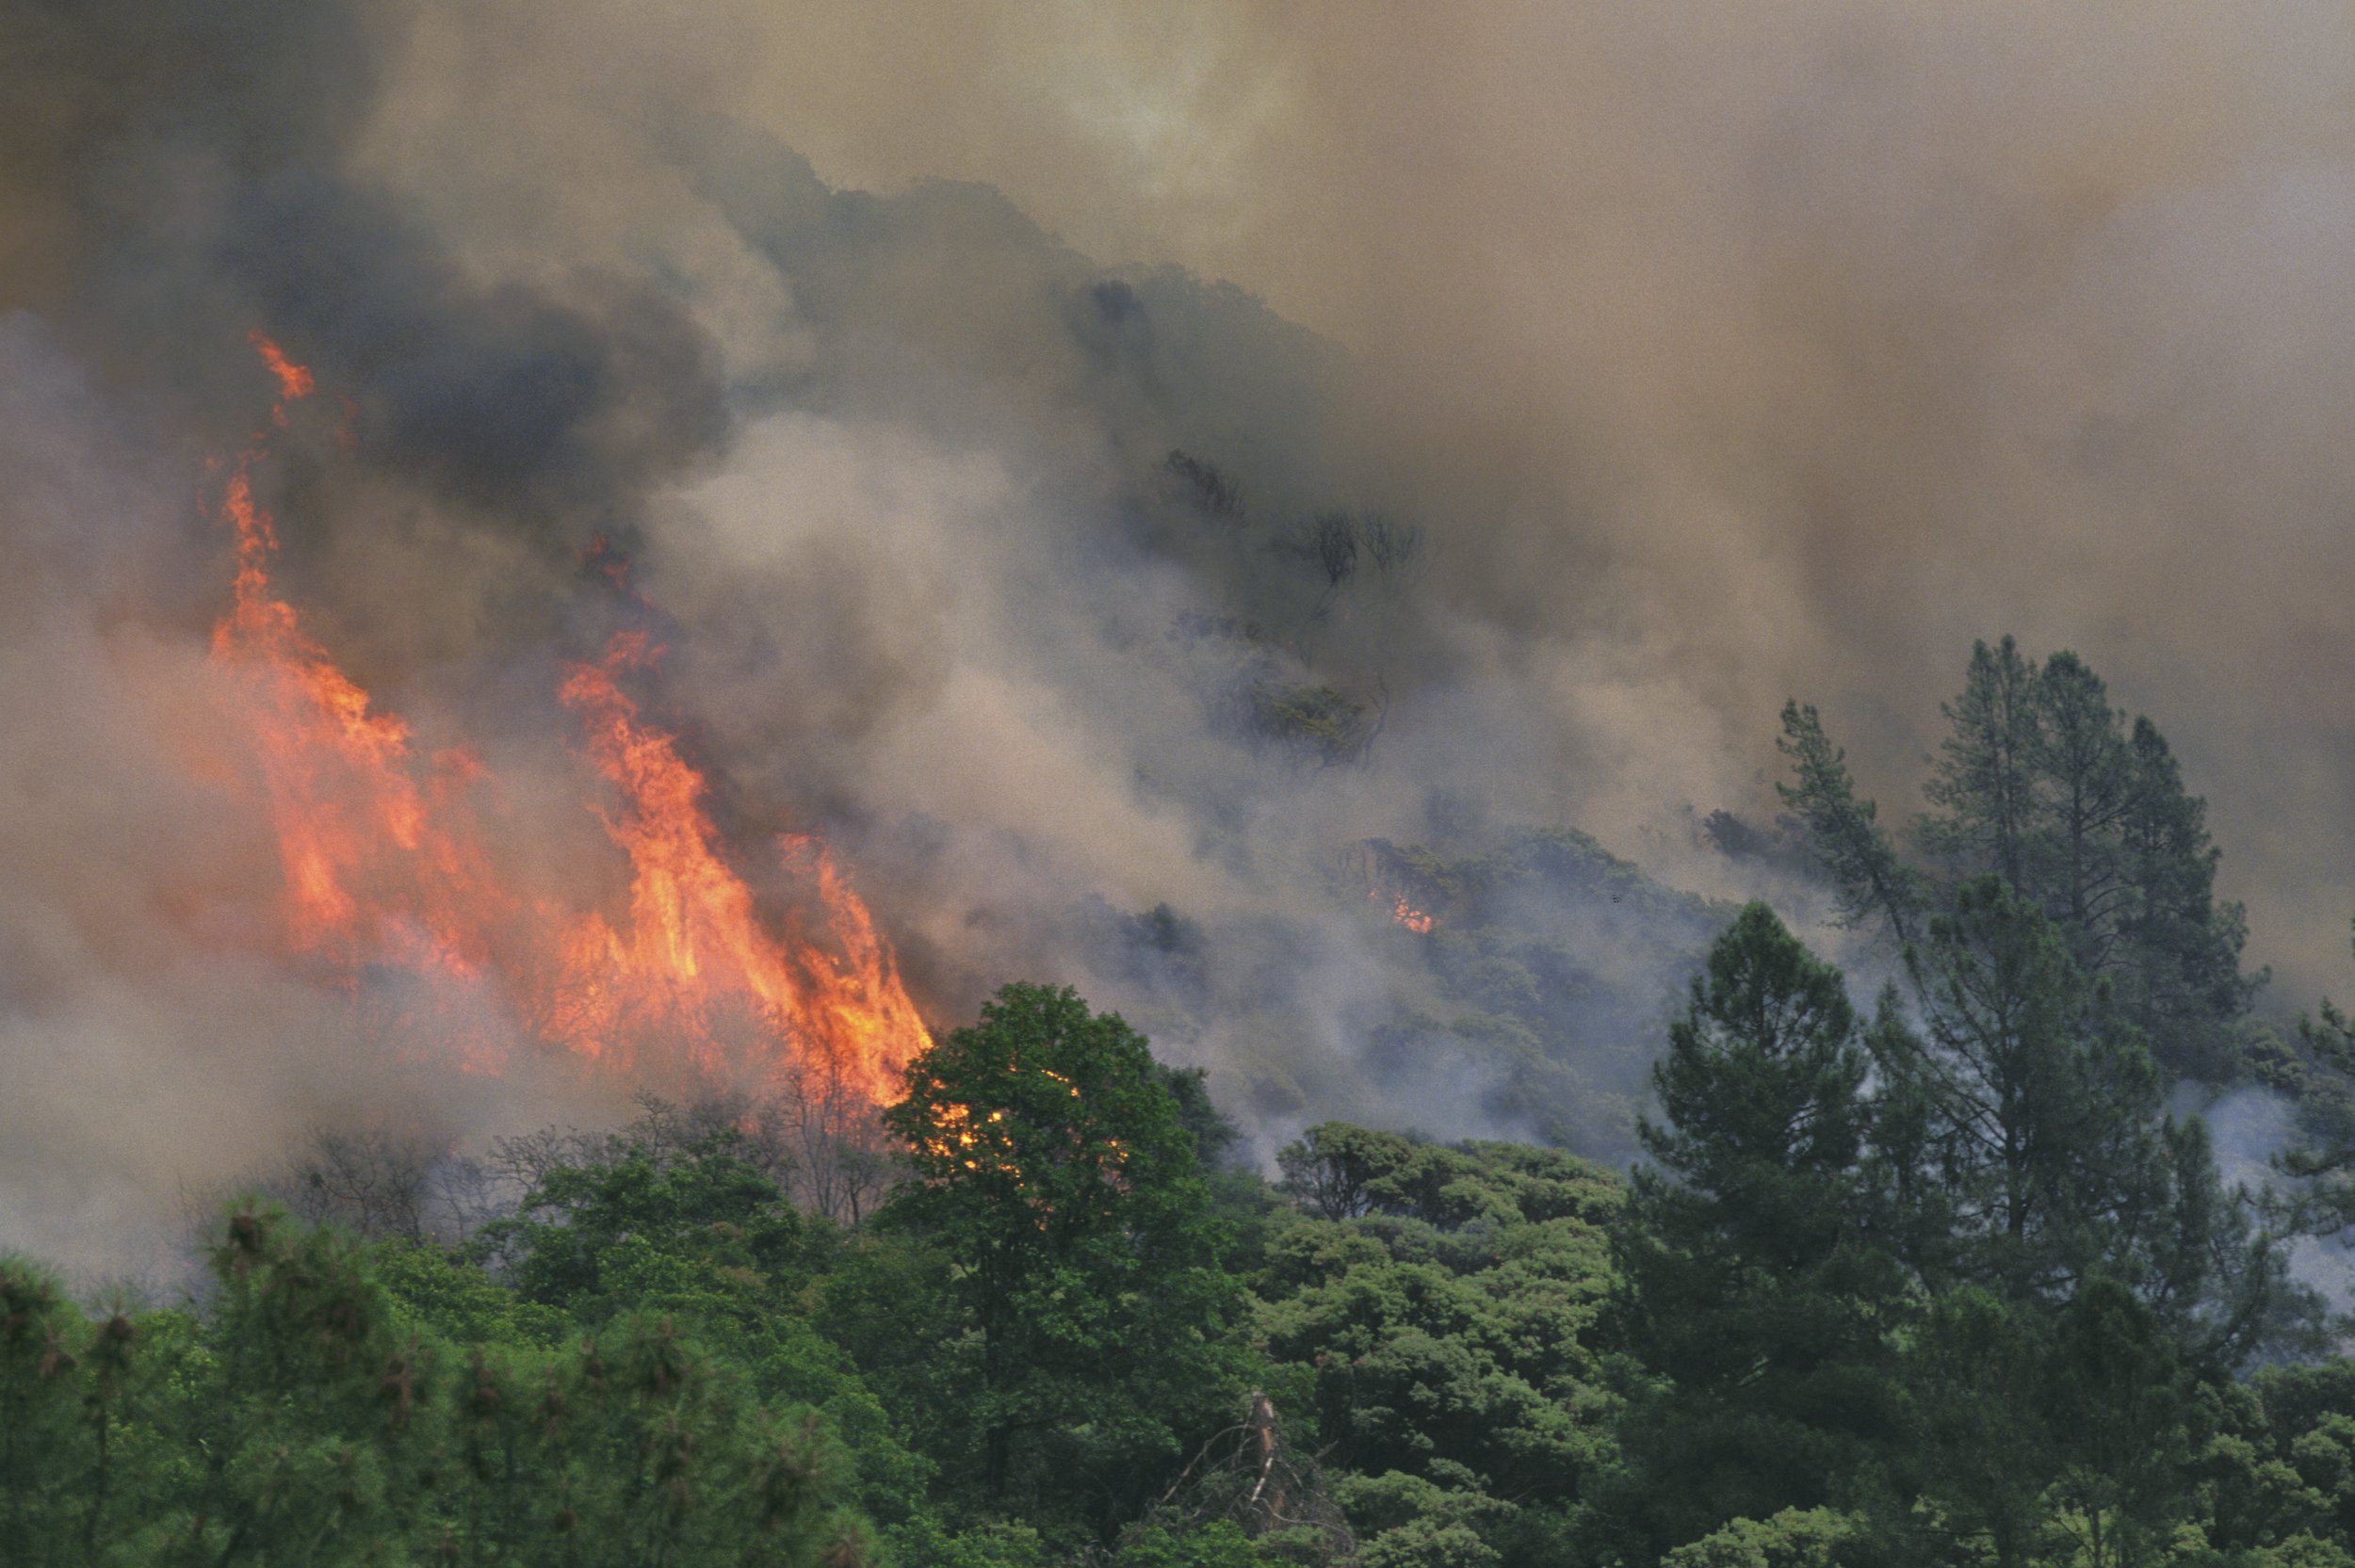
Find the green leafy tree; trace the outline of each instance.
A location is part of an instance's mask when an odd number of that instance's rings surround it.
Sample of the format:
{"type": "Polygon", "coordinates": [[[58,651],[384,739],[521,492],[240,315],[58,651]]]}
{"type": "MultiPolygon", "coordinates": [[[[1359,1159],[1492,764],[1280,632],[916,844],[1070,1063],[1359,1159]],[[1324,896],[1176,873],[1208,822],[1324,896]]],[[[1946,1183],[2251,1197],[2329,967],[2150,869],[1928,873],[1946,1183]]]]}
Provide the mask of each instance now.
{"type": "MultiPolygon", "coordinates": [[[[209,1247],[214,1289],[202,1309],[81,1315],[42,1274],[10,1261],[0,1275],[0,1543],[8,1562],[267,1565],[457,1563],[635,1568],[721,1561],[771,1568],[853,1568],[875,1558],[874,1532],[847,1504],[848,1459],[818,1412],[759,1399],[743,1366],[701,1346],[665,1314],[618,1315],[600,1334],[558,1348],[517,1334],[489,1344],[443,1338],[430,1308],[401,1304],[376,1275],[373,1250],[336,1231],[300,1227],[275,1207],[247,1202],[228,1215],[209,1247]]],[[[481,1314],[470,1292],[439,1291],[458,1325],[481,1314]]]]}
{"type": "Polygon", "coordinates": [[[1113,1560],[1113,1568],[1259,1568],[1266,1561],[1241,1528],[1228,1521],[1214,1521],[1192,1529],[1178,1530],[1157,1525],[1147,1526],[1127,1534],[1113,1560]]]}
{"type": "Polygon", "coordinates": [[[1902,1369],[1901,1439],[1865,1473],[1880,1560],[1920,1563],[1993,1562],[1997,1568],[2022,1568],[2034,1559],[2052,1529],[2043,1496],[2060,1467],[2043,1401],[2046,1318],[1984,1288],[1967,1285],[1931,1299],[1909,1332],[1902,1369]]]}
{"type": "Polygon", "coordinates": [[[1853,1518],[1828,1509],[1785,1510],[1764,1520],[1737,1519],[1707,1536],[1668,1552],[1661,1560],[1663,1568],[1839,1568],[1844,1548],[1858,1532],[1853,1518]]]}
{"type": "Polygon", "coordinates": [[[1237,1283],[1217,1265],[1224,1238],[1196,1163],[1197,1141],[1143,1039],[1115,1015],[1095,1015],[1071,991],[1020,983],[1001,989],[975,1026],[956,1030],[909,1065],[907,1098],[885,1112],[886,1124],[904,1141],[915,1175],[878,1217],[884,1229],[917,1235],[948,1259],[949,1334],[934,1343],[946,1385],[955,1388],[953,1446],[937,1456],[978,1502],[992,1508],[1075,1511],[1100,1533],[1113,1526],[1240,1403],[1243,1385],[1225,1332],[1238,1302],[1237,1283]]]}
{"type": "Polygon", "coordinates": [[[702,1138],[664,1159],[642,1145],[623,1146],[602,1157],[557,1163],[526,1193],[515,1217],[486,1226],[474,1250],[501,1263],[508,1285],[526,1301],[557,1306],[588,1326],[654,1300],[649,1271],[666,1272],[690,1290],[704,1282],[767,1283],[789,1289],[802,1282],[810,1227],[775,1180],[743,1157],[737,1134],[722,1133],[702,1138]]]}
{"type": "Polygon", "coordinates": [[[2267,1368],[2245,1384],[2209,1384],[2195,1391],[2205,1409],[2192,1426],[2204,1441],[2193,1463],[2197,1522],[2216,1561],[2237,1563],[2309,1562],[2319,1564],[2355,1561],[2355,1362],[2341,1355],[2317,1364],[2267,1368]]]}
{"type": "Polygon", "coordinates": [[[2189,1423],[2194,1408],[2175,1348],[2152,1310],[2115,1282],[2097,1276],[2077,1293],[2058,1317],[2045,1364],[2044,1394],[2058,1471],[2050,1499],[2087,1568],[2135,1568],[2164,1560],[2175,1522],[2194,1506],[2184,1472],[2199,1437],[2189,1423]]]}
{"type": "Polygon", "coordinates": [[[394,1287],[433,1307],[442,1324],[463,1323],[486,1341],[507,1321],[535,1327],[551,1316],[572,1333],[605,1335],[630,1320],[665,1317],[738,1370],[759,1400],[778,1406],[808,1406],[821,1413],[849,1455],[851,1494],[871,1517],[896,1530],[922,1510],[932,1468],[907,1443],[907,1425],[860,1376],[851,1354],[825,1335],[808,1301],[839,1240],[826,1220],[805,1219],[788,1200],[776,1172],[756,1167],[741,1134],[723,1128],[665,1142],[644,1140],[581,1145],[545,1166],[512,1219],[486,1226],[475,1249],[497,1264],[502,1284],[455,1262],[426,1263],[405,1249],[382,1249],[394,1287]],[[484,1289],[511,1303],[503,1320],[484,1289]]]}
{"type": "Polygon", "coordinates": [[[1600,1358],[1601,1318],[1614,1285],[1607,1233],[1621,1209],[1619,1185],[1600,1168],[1564,1152],[1476,1141],[1447,1145],[1339,1123],[1321,1124],[1280,1156],[1297,1208],[1280,1219],[1255,1285],[1254,1330],[1273,1364],[1271,1388],[1302,1451],[1319,1451],[1368,1561],[1498,1561],[1523,1568],[1562,1560],[1574,1518],[1616,1461],[1600,1358]]]}

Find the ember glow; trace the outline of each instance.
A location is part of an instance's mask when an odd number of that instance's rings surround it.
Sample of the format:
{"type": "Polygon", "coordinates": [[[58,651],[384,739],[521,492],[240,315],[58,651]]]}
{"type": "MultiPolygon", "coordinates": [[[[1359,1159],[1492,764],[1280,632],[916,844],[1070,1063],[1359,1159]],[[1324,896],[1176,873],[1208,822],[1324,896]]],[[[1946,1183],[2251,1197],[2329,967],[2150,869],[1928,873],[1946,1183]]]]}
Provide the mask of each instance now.
{"type": "MultiPolygon", "coordinates": [[[[938,1163],[933,1174],[956,1179],[955,1172],[1009,1178],[1037,1212],[1041,1228],[1055,1211],[1053,1204],[1031,1189],[1026,1181],[1020,1144],[1028,1140],[1033,1156],[1059,1164],[1069,1158],[1091,1157],[1105,1160],[1101,1177],[1113,1186],[1125,1188],[1129,1152],[1117,1139],[1103,1139],[1099,1147],[1084,1128],[1087,1118],[1079,1107],[1070,1113],[1072,1125],[1060,1136],[1038,1137],[1035,1127],[1026,1140],[1017,1112],[999,1107],[980,1109],[960,1101],[942,1099],[934,1104],[930,1129],[921,1139],[921,1150],[938,1163]]],[[[1011,1077],[1032,1072],[1056,1084],[1074,1100],[1085,1099],[1077,1084],[1050,1069],[1015,1064],[1007,1070],[1011,1077]]],[[[947,1087],[935,1078],[929,1087],[935,1095],[947,1087]]],[[[1045,1112],[1050,1126],[1060,1119],[1055,1112],[1045,1112]]],[[[1053,1089],[1044,1093],[1057,1098],[1053,1089]]]]}
{"type": "MultiPolygon", "coordinates": [[[[1437,917],[1416,907],[1405,895],[1396,895],[1391,913],[1392,923],[1423,935],[1431,932],[1437,924],[1437,917]]],[[[1375,888],[1369,896],[1378,901],[1383,897],[1382,892],[1375,888]]]]}
{"type": "MultiPolygon", "coordinates": [[[[460,748],[420,757],[402,719],[380,709],[305,630],[270,578],[277,533],[252,493],[260,444],[238,459],[221,509],[236,539],[234,604],[213,633],[213,657],[239,679],[235,720],[249,741],[279,840],[288,946],[349,987],[386,971],[421,981],[426,1003],[401,1014],[412,1049],[447,1051],[463,1067],[495,1072],[514,1038],[539,1038],[602,1068],[746,1084],[809,1071],[879,1103],[899,1096],[902,1065],[927,1043],[926,1032],[868,911],[813,836],[783,833],[775,845],[815,929],[761,911],[706,810],[706,784],[670,734],[649,720],[624,682],[652,671],[660,653],[639,632],[615,636],[598,661],[573,666],[558,695],[582,719],[585,802],[629,865],[628,909],[618,922],[543,890],[504,885],[494,871],[476,808],[487,779],[480,760],[460,748]]],[[[257,333],[252,341],[287,402],[314,392],[312,375],[257,333]]]]}

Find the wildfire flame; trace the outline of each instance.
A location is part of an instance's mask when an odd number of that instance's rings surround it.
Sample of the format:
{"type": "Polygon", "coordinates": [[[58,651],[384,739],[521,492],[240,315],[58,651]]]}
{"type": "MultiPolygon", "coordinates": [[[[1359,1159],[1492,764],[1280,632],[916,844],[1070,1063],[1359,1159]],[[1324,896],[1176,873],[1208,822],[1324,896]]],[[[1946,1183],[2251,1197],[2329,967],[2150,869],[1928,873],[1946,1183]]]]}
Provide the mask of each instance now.
{"type": "MultiPolygon", "coordinates": [[[[1404,895],[1397,895],[1393,905],[1391,916],[1394,923],[1417,933],[1427,934],[1438,925],[1437,917],[1419,909],[1404,895]]],[[[1371,897],[1378,901],[1383,897],[1382,892],[1376,888],[1370,893],[1371,897]]]]}
{"type": "MultiPolygon", "coordinates": [[[[993,1107],[978,1113],[972,1105],[946,1099],[936,1104],[930,1125],[920,1140],[920,1149],[941,1164],[940,1173],[952,1174],[956,1171],[1008,1179],[1035,1212],[1035,1223],[1043,1231],[1057,1211],[1056,1204],[1037,1191],[1016,1157],[1020,1126],[1006,1107],[993,1107]]],[[[1072,1157],[1087,1154],[1110,1163],[1099,1174],[1111,1188],[1127,1191],[1130,1150],[1114,1138],[1105,1138],[1100,1150],[1094,1150],[1086,1131],[1074,1127],[1065,1131],[1072,1157]]],[[[1033,1072],[1062,1086],[1074,1101],[1085,1098],[1077,1083],[1052,1069],[1014,1065],[1009,1074],[1033,1072]]],[[[1046,1148],[1049,1160],[1056,1158],[1051,1140],[1032,1140],[1032,1148],[1046,1148]]],[[[935,1078],[929,1086],[936,1094],[947,1087],[935,1078]]]]}
{"type": "MultiPolygon", "coordinates": [[[[282,399],[292,400],[310,396],[316,389],[315,379],[309,370],[289,361],[277,345],[255,329],[247,334],[264,363],[280,383],[282,399]]],[[[276,412],[283,414],[283,404],[276,412]]]]}
{"type": "MultiPolygon", "coordinates": [[[[658,652],[636,632],[614,637],[598,662],[573,666],[558,696],[583,719],[583,754],[607,796],[590,806],[630,865],[629,911],[621,926],[539,891],[501,885],[471,810],[483,764],[462,748],[419,758],[405,721],[381,709],[312,637],[270,580],[277,531],[253,496],[252,472],[267,451],[259,440],[234,466],[221,509],[236,539],[233,604],[213,632],[213,657],[239,679],[237,722],[249,738],[278,837],[290,943],[356,986],[360,974],[388,968],[425,978],[429,993],[502,995],[521,1028],[589,1060],[624,1067],[663,1050],[706,1079],[811,1071],[879,1103],[899,1097],[902,1067],[930,1042],[869,912],[814,837],[780,835],[784,867],[810,894],[823,940],[766,921],[705,809],[705,778],[622,687],[624,676],[651,668],[658,652]]],[[[452,1022],[469,1009],[442,1009],[444,1040],[470,1068],[496,1070],[500,1031],[452,1022]]],[[[257,332],[252,341],[281,389],[271,424],[285,425],[285,404],[314,393],[314,377],[257,332]]]]}

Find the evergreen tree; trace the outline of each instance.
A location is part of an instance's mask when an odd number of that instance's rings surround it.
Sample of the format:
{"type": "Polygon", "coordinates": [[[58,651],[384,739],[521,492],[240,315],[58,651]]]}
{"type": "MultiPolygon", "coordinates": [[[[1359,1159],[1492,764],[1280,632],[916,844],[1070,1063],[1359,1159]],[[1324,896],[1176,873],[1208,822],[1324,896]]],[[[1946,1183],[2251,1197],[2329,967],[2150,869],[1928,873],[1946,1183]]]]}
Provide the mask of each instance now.
{"type": "Polygon", "coordinates": [[[1884,1430],[1884,1314],[1902,1288],[1894,1260],[1877,1240],[1866,1159],[1868,1057],[1840,974],[1814,959],[1762,903],[1746,906],[1713,949],[1654,1076],[1665,1125],[1644,1123],[1639,1133],[1654,1165],[1636,1171],[1616,1255],[1626,1279],[1623,1317],[1627,1344],[1659,1382],[1630,1414],[1625,1441],[1665,1544],[1689,1539],[1736,1515],[1756,1518],[1827,1502],[1828,1480],[1852,1465],[1860,1446],[1884,1430]]]}
{"type": "Polygon", "coordinates": [[[2051,1495],[2063,1534],[2073,1540],[2086,1568],[2133,1568],[2165,1560],[2169,1528],[2193,1502],[2183,1477],[2201,1435],[2191,1424],[2192,1389],[2157,1314],[2115,1282],[2096,1275],[2059,1316],[2044,1363],[2044,1405],[2058,1469],[2051,1495]]]}
{"type": "Polygon", "coordinates": [[[1893,1070],[1927,1107],[1925,1151],[1951,1202],[1952,1250],[1946,1260],[1921,1259],[1932,1285],[1975,1282],[2018,1301],[2065,1301],[2096,1271],[2125,1284],[2188,1343],[2231,1360],[2280,1327],[2287,1298],[2281,1264],[2266,1237],[2253,1234],[2245,1195],[2224,1190],[2199,1119],[2163,1120],[2160,1076],[2137,1031],[2120,1014],[2109,983],[2089,981],[2070,956],[2059,930],[2033,902],[1998,878],[1988,877],[1957,890],[1953,913],[1933,921],[1927,945],[1907,955],[1924,1022],[1916,1059],[1893,1070]]]}
{"type": "Polygon", "coordinates": [[[1925,892],[1920,875],[1905,865],[1878,820],[1876,802],[1858,799],[1843,752],[1828,739],[1816,708],[1787,702],[1781,715],[1783,734],[1777,747],[1790,761],[1795,782],[1776,786],[1785,806],[1795,816],[1837,892],[1843,923],[1852,928],[1885,919],[1900,944],[1910,940],[1925,892]]]}
{"type": "Polygon", "coordinates": [[[2300,1018],[2298,1032],[2305,1059],[2299,1063],[2300,1142],[2279,1156],[2278,1165],[2298,1183],[2288,1216],[2298,1229],[2329,1237],[2355,1226],[2355,1018],[2325,996],[2315,1016],[2300,1018]]]}
{"type": "Polygon", "coordinates": [[[2086,984],[2051,921],[2006,882],[1991,876],[1957,891],[1954,913],[1933,921],[1928,946],[1908,951],[1908,966],[1922,1004],[1925,1057],[1916,1080],[1936,1086],[1934,1159],[1943,1184],[1957,1201],[1957,1227],[1968,1250],[1962,1274],[2015,1294],[2064,1293],[2123,1233],[2119,1228],[2151,1215],[2165,1189],[2162,1147],[2155,1125],[2161,1089],[2147,1053],[2103,992],[2086,984]]]}
{"type": "Polygon", "coordinates": [[[2117,959],[2121,924],[2129,915],[2130,871],[2123,833],[2130,810],[2138,802],[2133,758],[2101,680],[2071,652],[2053,655],[2036,680],[2035,769],[2040,787],[2027,863],[2014,884],[2038,893],[2046,912],[2068,936],[2075,962],[2089,974],[2106,973],[2117,959]]]}
{"type": "Polygon", "coordinates": [[[1785,704],[1781,746],[1794,772],[1780,792],[1835,888],[1843,918],[1852,924],[1886,923],[1901,945],[1922,934],[1925,911],[1950,908],[1958,891],[1987,874],[1999,877],[2049,917],[2079,969],[2112,984],[2115,1005],[2169,1073],[2220,1083],[2243,1072],[2238,1026],[2262,978],[2240,973],[2246,925],[2241,909],[2213,897],[2218,852],[2206,832],[2204,802],[2184,790],[2179,765],[2154,724],[2114,708],[2102,680],[2073,652],[2057,652],[2039,667],[2008,636],[1996,644],[1975,643],[1961,694],[1941,707],[1950,726],[1923,791],[1932,809],[1913,821],[1910,838],[1935,869],[1909,867],[1876,821],[1875,802],[1858,800],[1842,757],[1813,709],[1785,704]]]}
{"type": "Polygon", "coordinates": [[[2034,1560],[2048,1525],[2044,1496],[2060,1466],[2043,1403],[2047,1334],[2042,1315],[1979,1286],[1964,1285],[1932,1298],[1922,1310],[1902,1366],[1902,1437],[1874,1463],[1867,1479],[1878,1551],[1865,1560],[1906,1565],[1983,1563],[2021,1568],[2034,1560]]]}
{"type": "Polygon", "coordinates": [[[2151,1040],[2154,1055],[2173,1072],[2213,1082],[2227,1081],[2238,1068],[2240,1046],[2234,1028],[2266,975],[2245,976],[2239,966],[2248,930],[2242,905],[2216,901],[2212,888],[2220,854],[2205,829],[2205,802],[2184,790],[2179,766],[2164,738],[2147,719],[2136,718],[2131,730],[2127,798],[2120,830],[2127,894],[2119,902],[2117,951],[2104,971],[2117,977],[2122,1006],[2151,1040]]]}
{"type": "Polygon", "coordinates": [[[24,1260],[0,1256],[0,1562],[101,1560],[97,1545],[109,1538],[123,1489],[116,1449],[134,1365],[137,1325],[120,1312],[93,1331],[53,1277],[24,1260]]]}
{"type": "Polygon", "coordinates": [[[1941,706],[1952,731],[1941,743],[1925,796],[1944,814],[1923,818],[1916,831],[1925,849],[1973,871],[1991,870],[2015,886],[2025,886],[2041,814],[2037,788],[2038,767],[2044,749],[2036,670],[2007,635],[1995,648],[1975,642],[1961,696],[1941,706]]]}

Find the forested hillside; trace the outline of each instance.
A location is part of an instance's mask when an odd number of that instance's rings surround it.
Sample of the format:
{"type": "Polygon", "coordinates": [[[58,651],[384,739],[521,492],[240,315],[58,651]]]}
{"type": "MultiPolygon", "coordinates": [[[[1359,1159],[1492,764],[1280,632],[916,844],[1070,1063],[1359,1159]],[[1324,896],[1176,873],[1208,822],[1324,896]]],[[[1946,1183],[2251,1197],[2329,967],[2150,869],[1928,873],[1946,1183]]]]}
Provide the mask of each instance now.
{"type": "MultiPolygon", "coordinates": [[[[1653,1056],[1632,1179],[1562,1149],[1317,1123],[1254,1171],[1198,1073],[1157,1062],[1144,1036],[1064,989],[1015,983],[917,1061],[879,1126],[822,1107],[662,1104],[610,1136],[551,1131],[503,1141],[453,1209],[449,1172],[382,1140],[329,1139],[273,1186],[307,1218],[256,1193],[207,1231],[208,1285],[185,1301],[79,1302],[33,1262],[0,1267],[0,1561],[36,1563],[526,1563],[1405,1568],[1814,1568],[1938,1563],[2315,1568],[2355,1562],[2355,1362],[2332,1352],[2315,1300],[2289,1277],[2277,1230],[2295,1219],[2328,1232],[2345,1209],[2270,1207],[2220,1182],[2201,1120],[2168,1113],[2154,1022],[2195,1043],[2234,1038],[2247,982],[2167,1003],[2180,973],[2233,960],[2231,912],[2204,913],[2208,847],[2147,724],[2123,740],[2136,807],[2175,825],[2156,849],[2132,826],[2071,838],[2047,775],[2027,775],[2007,830],[1974,789],[2007,776],[1964,748],[1980,711],[1966,701],[1920,837],[1945,858],[1928,866],[1898,858],[1806,709],[1789,715],[1801,825],[1822,836],[1854,916],[1901,924],[1905,981],[1866,1005],[1762,902],[1741,908],[1710,945],[1653,1056]]],[[[1382,848],[1406,908],[1447,908],[1471,933],[1431,958],[1443,989],[1546,950],[1497,900],[1595,855],[1575,837],[1538,838],[1470,864],[1382,848]]],[[[2331,1010],[2297,1059],[2324,1082],[2347,1024],[2331,1010]]],[[[2008,645],[1973,662],[1973,687],[2015,656],[2008,645]]],[[[2063,657],[2023,679],[2078,681],[2063,657]]]]}
{"type": "MultiPolygon", "coordinates": [[[[264,1200],[241,1204],[212,1230],[210,1288],[187,1305],[79,1308],[32,1265],[6,1266],[0,1543],[12,1561],[1058,1564],[2078,1563],[2324,1564],[2355,1560],[2355,1363],[2278,1359],[2304,1348],[2299,1298],[2215,1178],[2196,1131],[2152,1119],[2155,1085],[2072,1100],[2069,1132],[2009,1168],[1973,1130],[2002,1110],[2000,1089],[1889,1015],[1866,1019],[1762,906],[1751,906],[1713,950],[1660,1073],[1664,1118],[1634,1186],[1568,1154],[1499,1142],[1445,1145],[1331,1123],[1287,1148],[1275,1184],[1218,1160],[1229,1132],[1194,1077],[1157,1066],[1140,1037],[1065,993],[1017,985],[920,1064],[915,1095],[891,1116],[913,1177],[856,1225],[799,1211],[756,1139],[662,1107],[609,1141],[552,1140],[518,1208],[460,1243],[308,1228],[264,1200]],[[1957,1100],[1923,1095],[1918,1075],[1872,1088],[1874,1061],[1951,1071],[1957,1100]]],[[[2120,1090],[2121,1069],[2085,1041],[2037,1069],[2077,1088],[2120,1090]]]]}

